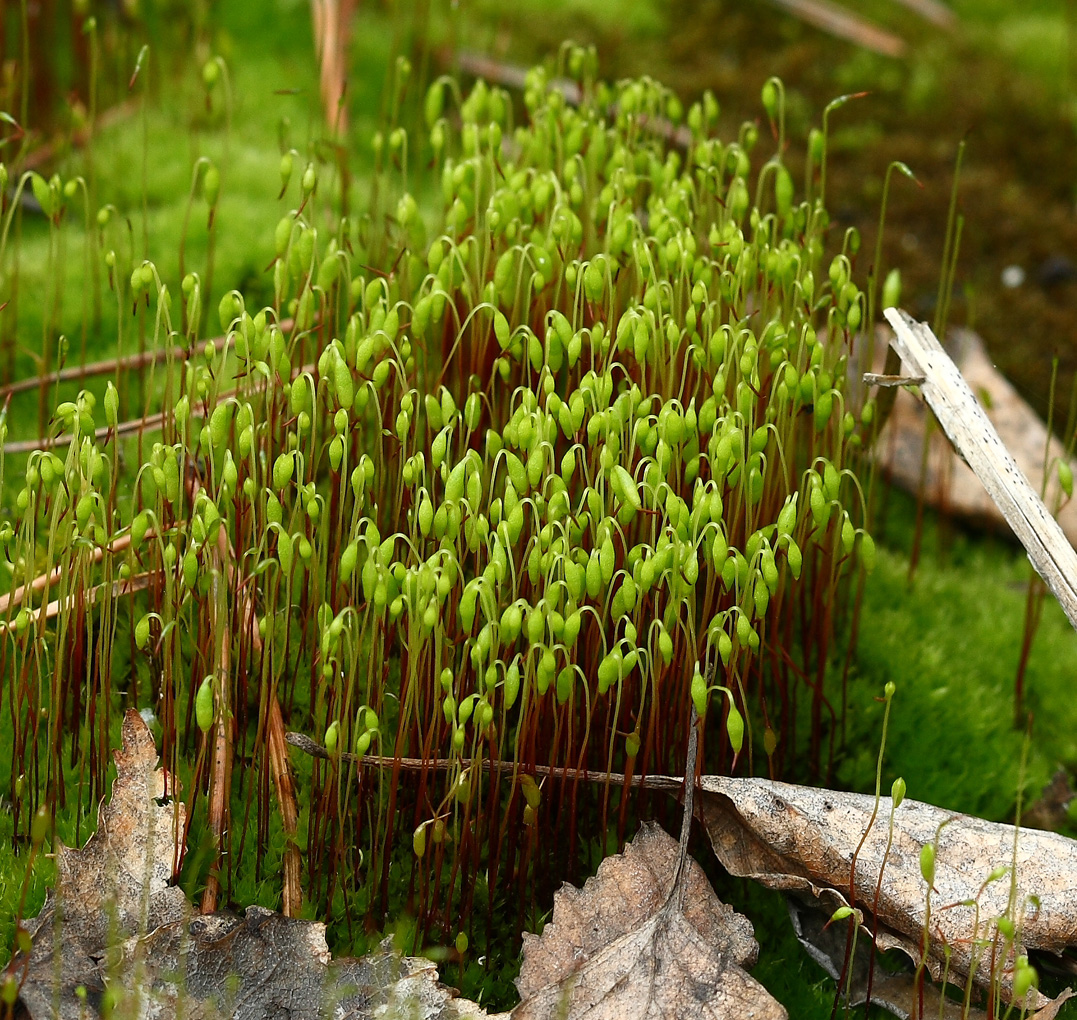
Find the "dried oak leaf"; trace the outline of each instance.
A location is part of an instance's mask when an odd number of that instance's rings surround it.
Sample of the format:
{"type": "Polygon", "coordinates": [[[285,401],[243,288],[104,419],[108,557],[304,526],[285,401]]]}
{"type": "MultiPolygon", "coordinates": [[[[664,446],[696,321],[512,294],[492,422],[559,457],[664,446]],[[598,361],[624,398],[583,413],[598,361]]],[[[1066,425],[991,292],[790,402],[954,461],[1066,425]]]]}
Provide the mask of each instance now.
{"type": "MultiPolygon", "coordinates": [[[[1023,829],[956,813],[907,799],[893,813],[893,842],[887,849],[891,799],[881,797],[875,823],[868,829],[875,802],[874,796],[837,792],[750,778],[702,777],[699,808],[717,857],[731,874],[757,880],[768,887],[815,896],[829,912],[851,900],[865,915],[863,930],[870,934],[877,924],[876,945],[881,949],[900,948],[915,962],[920,956],[928,897],[919,859],[925,844],[936,844],[926,965],[938,981],[949,957],[948,981],[962,985],[969,976],[981,988],[988,988],[992,977],[992,944],[1005,942],[997,936],[996,920],[1007,913],[1017,926],[1017,943],[1006,960],[994,961],[1004,997],[1010,997],[1013,956],[1030,949],[1057,954],[1077,943],[1077,842],[1055,833],[1023,829]],[[997,869],[1008,869],[992,882],[985,881],[997,869]],[[852,860],[863,837],[852,879],[852,860]]],[[[1052,1003],[1033,989],[1025,1005],[1051,1014],[1052,1003]]]]}
{"type": "Polygon", "coordinates": [[[112,1015],[141,1020],[220,1020],[266,1020],[285,1016],[291,1020],[370,1020],[400,1016],[425,1020],[483,1020],[488,1014],[437,982],[437,970],[426,960],[401,957],[387,946],[363,959],[331,960],[323,924],[287,918],[259,907],[249,907],[242,918],[223,912],[197,916],[179,889],[168,885],[182,856],[176,844],[185,818],[182,803],[161,803],[171,791],[171,777],[156,768],[158,758],[151,735],[137,712],[129,712],[123,723],[123,750],[113,752],[118,768],[111,801],[99,811],[99,827],[81,851],[57,846],[59,886],[48,896],[41,914],[27,925],[33,942],[29,955],[15,957],[7,971],[19,981],[19,1015],[35,1020],[97,1020],[106,991],[112,1001],[112,1015]]]}
{"type": "Polygon", "coordinates": [[[288,918],[252,905],[242,917],[222,912],[194,917],[187,923],[165,925],[144,937],[128,940],[113,962],[124,990],[118,1009],[120,1016],[136,1016],[141,1020],[168,1020],[181,1015],[186,1020],[260,1020],[285,1016],[291,1020],[370,1020],[401,1017],[417,1020],[495,1020],[474,1003],[460,998],[438,982],[437,970],[429,960],[399,956],[388,939],[378,952],[359,959],[331,960],[323,924],[288,918]]]}
{"type": "Polygon", "coordinates": [[[97,959],[107,943],[183,917],[187,905],[181,889],[167,885],[178,868],[183,853],[175,834],[184,824],[184,805],[166,800],[172,793],[172,776],[157,767],[158,757],[152,737],[137,711],[128,711],[122,726],[123,748],[112,753],[118,770],[110,803],[99,807],[97,829],[80,851],[56,842],[57,888],[49,891],[40,915],[25,924],[33,943],[28,957],[15,957],[8,970],[21,981],[20,1000],[31,1017],[79,1018],[82,1006],[75,992],[78,985],[98,994],[103,987],[97,959]]]}
{"type": "Polygon", "coordinates": [[[512,1020],[545,1020],[554,1016],[566,1020],[667,1020],[707,1018],[785,1020],[787,1012],[743,969],[755,963],[758,951],[750,922],[719,901],[699,865],[690,858],[679,868],[681,845],[657,826],[645,825],[623,854],[607,858],[581,891],[566,885],[555,896],[553,920],[540,937],[525,934],[522,968],[517,983],[523,1002],[512,1012],[512,1020]]]}

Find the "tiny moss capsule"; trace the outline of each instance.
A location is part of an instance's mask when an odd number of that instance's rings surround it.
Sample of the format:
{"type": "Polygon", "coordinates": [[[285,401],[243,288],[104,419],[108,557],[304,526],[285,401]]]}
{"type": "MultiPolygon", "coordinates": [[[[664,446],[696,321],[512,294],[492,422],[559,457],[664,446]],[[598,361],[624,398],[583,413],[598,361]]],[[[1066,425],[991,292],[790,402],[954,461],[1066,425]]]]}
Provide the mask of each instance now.
{"type": "MultiPolygon", "coordinates": [[[[935,875],[935,865],[936,853],[934,844],[928,843],[921,848],[920,855],[920,868],[923,879],[929,887],[933,887],[935,875]]],[[[1001,932],[1003,921],[1010,921],[1006,918],[1000,918],[998,923],[1001,932]]],[[[1009,922],[1011,933],[1012,935],[1012,922],[1009,922]]]]}
{"type": "Polygon", "coordinates": [[[195,703],[197,724],[202,732],[206,733],[212,727],[214,719],[214,705],[212,677],[207,676],[202,682],[196,695],[195,703]]]}

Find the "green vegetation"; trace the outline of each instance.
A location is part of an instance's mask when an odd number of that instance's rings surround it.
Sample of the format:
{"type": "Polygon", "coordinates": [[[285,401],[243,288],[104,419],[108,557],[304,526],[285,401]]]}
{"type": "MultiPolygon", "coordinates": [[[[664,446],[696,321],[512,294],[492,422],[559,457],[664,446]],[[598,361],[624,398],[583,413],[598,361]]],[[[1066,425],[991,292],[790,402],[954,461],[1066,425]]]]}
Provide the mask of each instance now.
{"type": "MultiPolygon", "coordinates": [[[[83,842],[95,823],[124,707],[152,710],[166,765],[179,776],[192,821],[181,884],[205,904],[262,905],[327,920],[333,951],[358,953],[392,930],[408,950],[469,942],[445,964],[446,977],[487,1002],[510,1003],[519,931],[538,925],[561,879],[581,880],[647,816],[673,809],[619,782],[585,783],[572,770],[635,774],[681,771],[691,700],[705,716],[703,769],[872,787],[882,708],[875,695],[894,681],[885,774],[905,776],[911,797],[1002,819],[1013,811],[1023,735],[1013,729],[1013,688],[1027,574],[1013,550],[957,535],[907,583],[912,509],[893,497],[877,553],[864,496],[875,405],[854,406],[846,389],[847,358],[875,306],[858,230],[835,228],[822,202],[820,169],[828,140],[775,78],[762,87],[763,117],[732,128],[709,91],[687,102],[648,77],[603,82],[594,48],[565,46],[548,66],[530,71],[522,94],[422,73],[438,35],[462,31],[450,17],[404,57],[388,57],[416,25],[374,14],[353,55],[352,155],[321,133],[306,10],[282,6],[276,32],[243,10],[192,25],[191,64],[157,68],[152,50],[130,119],[33,176],[12,168],[4,205],[2,358],[14,380],[100,358],[159,351],[156,361],[14,395],[0,427],[8,442],[65,436],[51,452],[5,453],[0,468],[3,591],[57,573],[44,590],[6,600],[0,642],[0,745],[12,753],[0,780],[0,932],[11,947],[17,918],[37,913],[52,866],[28,839],[39,811],[66,843],[83,842]],[[284,729],[304,731],[331,751],[328,762],[290,751],[297,790],[290,809],[278,786],[284,729]],[[393,758],[390,768],[340,759],[342,751],[393,758]],[[572,82],[580,103],[567,102],[557,77],[572,82]],[[59,599],[56,617],[34,611],[59,599]]],[[[1059,764],[1077,764],[1069,673],[1075,638],[1050,605],[1032,654],[1028,700],[1036,718],[1025,781],[1032,797],[1059,764]]],[[[611,4],[594,14],[593,30],[655,31],[654,8],[611,4]]],[[[797,946],[778,932],[769,903],[762,974],[786,980],[797,946]]],[[[826,197],[842,194],[832,151],[826,197]]]]}

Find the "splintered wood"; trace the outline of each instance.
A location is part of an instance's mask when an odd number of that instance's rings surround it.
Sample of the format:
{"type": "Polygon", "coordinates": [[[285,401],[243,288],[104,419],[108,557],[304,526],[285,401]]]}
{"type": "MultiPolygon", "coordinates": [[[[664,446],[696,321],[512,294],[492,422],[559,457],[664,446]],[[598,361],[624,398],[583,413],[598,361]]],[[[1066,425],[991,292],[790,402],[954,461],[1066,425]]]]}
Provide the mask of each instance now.
{"type": "Polygon", "coordinates": [[[992,499],[1028,553],[1029,559],[1064,609],[1072,625],[1077,629],[1077,556],[1060,527],[1018,467],[962,375],[928,326],[893,307],[883,312],[895,331],[891,342],[911,375],[922,378],[921,392],[952,444],[983,484],[992,499]]]}

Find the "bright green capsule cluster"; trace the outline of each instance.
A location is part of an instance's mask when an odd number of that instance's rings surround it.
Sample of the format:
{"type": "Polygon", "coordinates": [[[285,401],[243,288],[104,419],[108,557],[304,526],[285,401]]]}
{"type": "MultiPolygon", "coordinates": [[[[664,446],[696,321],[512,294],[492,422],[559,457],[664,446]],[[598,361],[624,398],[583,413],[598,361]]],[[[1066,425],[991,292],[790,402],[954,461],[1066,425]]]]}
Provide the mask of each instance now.
{"type": "MultiPolygon", "coordinates": [[[[825,677],[847,579],[859,562],[870,568],[875,549],[866,531],[855,457],[871,410],[846,405],[847,358],[867,308],[853,273],[859,240],[854,230],[828,252],[826,214],[819,201],[797,195],[780,147],[769,157],[751,123],[731,142],[714,136],[719,107],[709,93],[686,111],[670,91],[651,81],[596,82],[590,52],[568,50],[583,99],[575,106],[542,69],[528,74],[522,123],[508,94],[479,81],[466,96],[440,79],[425,98],[428,138],[410,138],[402,126],[376,139],[380,213],[357,223],[334,214],[314,161],[293,182],[293,150],[281,158],[282,196],[297,198],[273,231],[272,305],[253,309],[237,290],[218,299],[219,341],[195,340],[207,294],[197,273],[186,274],[176,329],[161,298],[160,320],[189,338],[192,356],[170,369],[161,435],[145,441],[136,475],[119,483],[114,440],[94,438],[94,400],[87,394],[56,412],[73,441],[66,459],[50,453],[30,457],[11,544],[26,552],[43,526],[71,534],[62,563],[85,572],[93,552],[130,527],[124,569],[152,576],[134,617],[132,654],[166,694],[167,719],[207,731],[224,720],[263,743],[271,698],[286,708],[292,727],[323,736],[331,761],[312,778],[311,872],[340,841],[362,844],[373,875],[405,846],[426,881],[464,881],[518,814],[527,832],[507,849],[509,874],[559,803],[518,771],[503,793],[480,760],[603,770],[679,773],[693,702],[705,728],[706,770],[783,766],[823,752],[821,722],[796,742],[790,722],[806,703],[817,721],[830,711],[825,677]],[[408,149],[436,158],[438,208],[407,189],[408,149]],[[373,775],[353,760],[376,753],[440,766],[373,775]],[[439,862],[464,847],[453,869],[439,862]]],[[[131,269],[130,292],[150,297],[163,291],[150,264],[131,269]]],[[[210,164],[195,172],[207,204],[215,205],[221,174],[210,164]]],[[[763,103],[771,120],[784,120],[782,89],[769,82],[763,103]]],[[[107,390],[104,423],[117,426],[121,394],[107,390]]],[[[454,891],[423,885],[434,902],[454,891]]],[[[260,826],[272,806],[259,794],[260,826]]],[[[237,773],[237,790],[258,781],[237,773]]]]}

